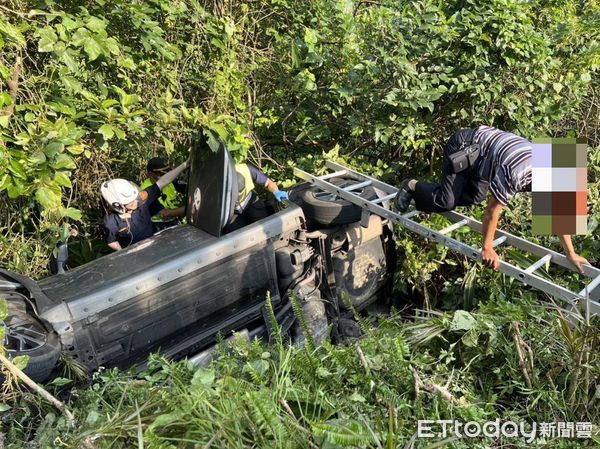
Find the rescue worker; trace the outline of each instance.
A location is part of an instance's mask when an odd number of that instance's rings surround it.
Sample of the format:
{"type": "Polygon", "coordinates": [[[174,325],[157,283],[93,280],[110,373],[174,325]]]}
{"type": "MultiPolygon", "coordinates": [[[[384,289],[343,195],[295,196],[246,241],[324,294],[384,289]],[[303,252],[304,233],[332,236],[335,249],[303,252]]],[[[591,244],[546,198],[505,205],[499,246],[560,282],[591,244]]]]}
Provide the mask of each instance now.
{"type": "Polygon", "coordinates": [[[106,241],[109,247],[114,250],[119,250],[140,241],[152,236],[154,232],[151,217],[151,211],[149,205],[158,198],[163,188],[172,183],[187,166],[188,160],[162,176],[155,183],[145,189],[140,191],[134,183],[124,179],[115,179],[104,182],[101,186],[101,195],[114,211],[105,217],[104,224],[106,231],[106,241]]]}
{"type": "Polygon", "coordinates": [[[279,190],[278,185],[268,178],[262,171],[250,164],[243,163],[234,165],[238,180],[238,198],[236,203],[234,219],[226,226],[226,232],[230,232],[257,221],[269,215],[265,202],[259,198],[255,191],[255,187],[259,186],[264,188],[274,196],[277,202],[289,199],[286,191],[279,190]]]}
{"type": "MultiPolygon", "coordinates": [[[[396,199],[396,207],[402,213],[408,209],[410,202],[414,200],[416,209],[425,212],[441,212],[450,211],[459,206],[468,206],[480,203],[486,198],[489,189],[492,194],[488,200],[483,221],[482,231],[483,241],[481,256],[485,265],[496,270],[500,269],[500,260],[493,246],[494,237],[501,212],[516,194],[531,191],[531,167],[532,149],[531,142],[512,133],[488,126],[480,126],[473,129],[463,129],[457,132],[449,139],[444,148],[442,172],[442,177],[439,183],[425,182],[410,178],[402,181],[396,199]]],[[[558,235],[569,261],[582,273],[582,264],[590,264],[587,260],[575,253],[570,235],[558,235]]]]}
{"type": "MultiPolygon", "coordinates": [[[[178,217],[185,216],[185,208],[181,195],[186,195],[187,184],[176,178],[174,181],[163,188],[161,194],[157,200],[150,204],[150,211],[152,215],[152,220],[155,232],[177,225],[178,217]]],[[[163,158],[156,157],[149,160],[147,164],[147,174],[148,178],[142,182],[139,189],[143,190],[149,187],[153,184],[164,174],[168,172],[170,168],[163,158]]]]}

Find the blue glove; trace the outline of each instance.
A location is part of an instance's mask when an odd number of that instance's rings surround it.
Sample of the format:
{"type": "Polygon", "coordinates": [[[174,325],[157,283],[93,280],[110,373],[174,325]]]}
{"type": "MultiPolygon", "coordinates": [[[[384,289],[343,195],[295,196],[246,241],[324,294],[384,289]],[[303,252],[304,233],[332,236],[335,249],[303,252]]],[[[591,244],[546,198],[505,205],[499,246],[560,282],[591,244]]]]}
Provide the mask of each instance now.
{"type": "Polygon", "coordinates": [[[284,200],[289,200],[288,193],[285,191],[278,190],[278,191],[272,193],[278,202],[280,202],[284,200]]]}

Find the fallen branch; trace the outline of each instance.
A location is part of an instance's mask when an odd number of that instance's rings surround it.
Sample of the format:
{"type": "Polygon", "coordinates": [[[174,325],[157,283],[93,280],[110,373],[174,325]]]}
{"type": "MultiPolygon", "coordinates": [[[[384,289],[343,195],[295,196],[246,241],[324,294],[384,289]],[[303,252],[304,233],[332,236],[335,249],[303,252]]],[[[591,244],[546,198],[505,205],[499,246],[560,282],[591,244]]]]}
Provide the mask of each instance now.
{"type": "Polygon", "coordinates": [[[356,346],[356,350],[360,361],[365,370],[367,375],[370,375],[370,369],[367,361],[362,350],[358,344],[356,346]]]}
{"type": "Polygon", "coordinates": [[[7,106],[0,112],[0,116],[9,116],[13,113],[15,108],[18,90],[18,83],[21,72],[22,60],[21,56],[17,56],[16,59],[14,68],[11,79],[7,80],[8,92],[11,99],[11,104],[7,106]]]}
{"type": "MultiPolygon", "coordinates": [[[[18,90],[18,81],[21,73],[22,57],[17,55],[14,69],[12,75],[11,79],[7,81],[8,91],[9,95],[11,99],[11,104],[7,106],[2,110],[0,112],[0,117],[10,117],[14,111],[15,107],[18,90]]],[[[0,139],[0,146],[5,147],[4,139],[0,139]]]]}
{"type": "Polygon", "coordinates": [[[72,413],[67,409],[65,404],[57,399],[36,383],[31,379],[21,370],[16,366],[7,358],[4,355],[0,354],[0,362],[7,368],[10,373],[19,379],[44,399],[53,405],[65,415],[71,427],[75,424],[75,419],[72,413]]]}
{"type": "Polygon", "coordinates": [[[445,400],[450,403],[454,405],[458,405],[462,406],[466,405],[465,401],[458,400],[446,387],[433,383],[426,384],[421,380],[418,374],[414,368],[410,367],[416,387],[416,391],[423,390],[433,394],[438,394],[445,400]]]}
{"type": "Polygon", "coordinates": [[[525,344],[522,338],[519,330],[519,326],[516,321],[511,322],[512,335],[515,345],[517,352],[519,365],[522,371],[526,384],[528,388],[532,388],[532,384],[530,372],[529,370],[532,369],[532,361],[527,361],[528,358],[525,354],[526,350],[525,348],[525,344]]]}

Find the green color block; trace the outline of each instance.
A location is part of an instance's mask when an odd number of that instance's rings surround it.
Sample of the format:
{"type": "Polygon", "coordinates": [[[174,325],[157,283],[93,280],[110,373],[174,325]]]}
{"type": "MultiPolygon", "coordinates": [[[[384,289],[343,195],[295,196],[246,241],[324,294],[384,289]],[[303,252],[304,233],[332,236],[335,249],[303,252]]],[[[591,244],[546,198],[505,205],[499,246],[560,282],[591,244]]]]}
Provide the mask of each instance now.
{"type": "Polygon", "coordinates": [[[552,215],[532,215],[532,233],[539,235],[552,235],[552,215]]]}
{"type": "Polygon", "coordinates": [[[552,167],[555,168],[563,167],[575,168],[577,161],[577,149],[576,144],[558,144],[552,143],[552,167]]]}

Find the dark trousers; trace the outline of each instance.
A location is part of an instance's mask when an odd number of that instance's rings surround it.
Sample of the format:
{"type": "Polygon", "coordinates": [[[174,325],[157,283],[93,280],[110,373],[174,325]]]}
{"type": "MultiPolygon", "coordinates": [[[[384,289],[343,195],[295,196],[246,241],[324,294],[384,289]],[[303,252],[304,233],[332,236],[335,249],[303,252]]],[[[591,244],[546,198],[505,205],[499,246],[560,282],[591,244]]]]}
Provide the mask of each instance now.
{"type": "Polygon", "coordinates": [[[420,181],[417,182],[413,196],[417,210],[425,212],[443,212],[452,210],[458,206],[470,206],[482,202],[486,197],[489,185],[487,181],[478,178],[475,170],[468,170],[458,173],[454,173],[448,156],[460,149],[462,142],[469,137],[469,130],[461,130],[452,136],[445,145],[443,158],[442,177],[439,183],[432,183],[420,181]]]}

